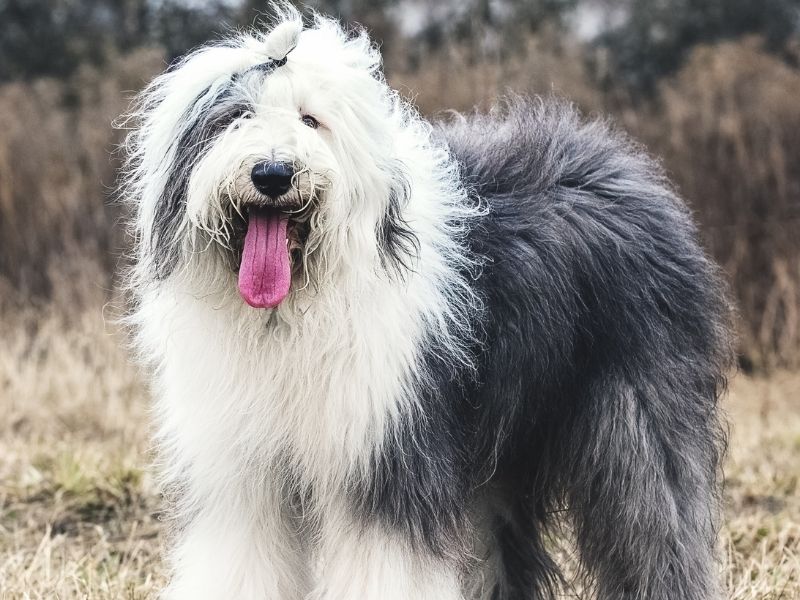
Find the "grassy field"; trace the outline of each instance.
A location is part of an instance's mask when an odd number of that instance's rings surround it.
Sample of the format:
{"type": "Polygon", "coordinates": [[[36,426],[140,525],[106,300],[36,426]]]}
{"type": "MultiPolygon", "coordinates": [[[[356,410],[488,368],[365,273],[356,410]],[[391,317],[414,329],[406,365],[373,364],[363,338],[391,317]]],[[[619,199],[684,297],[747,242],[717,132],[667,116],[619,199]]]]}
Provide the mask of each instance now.
{"type": "MultiPolygon", "coordinates": [[[[164,576],[160,561],[159,499],[147,467],[149,456],[146,394],[136,369],[129,365],[113,327],[104,323],[99,309],[68,321],[41,312],[21,315],[0,322],[0,580],[1,600],[44,599],[154,599],[164,576]]],[[[778,373],[767,379],[738,377],[724,406],[731,421],[730,455],[727,462],[726,523],[720,540],[721,572],[732,600],[794,600],[800,595],[800,374],[778,373]]],[[[574,591],[565,591],[563,597],[574,597],[574,591]]]]}

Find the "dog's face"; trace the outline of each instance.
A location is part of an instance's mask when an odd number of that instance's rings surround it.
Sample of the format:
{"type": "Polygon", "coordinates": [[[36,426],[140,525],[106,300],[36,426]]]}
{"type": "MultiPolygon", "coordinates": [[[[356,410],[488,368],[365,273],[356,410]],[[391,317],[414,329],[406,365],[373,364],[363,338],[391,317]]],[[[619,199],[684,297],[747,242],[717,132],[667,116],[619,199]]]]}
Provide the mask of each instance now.
{"type": "Polygon", "coordinates": [[[395,132],[403,126],[396,100],[378,72],[380,58],[365,36],[349,37],[334,23],[320,18],[312,29],[303,30],[299,17],[294,13],[265,35],[245,37],[197,51],[152,83],[141,98],[140,127],[131,137],[130,181],[140,202],[137,226],[141,244],[140,259],[157,279],[166,279],[178,271],[206,273],[223,268],[237,275],[240,294],[250,306],[264,308],[278,306],[293,289],[322,286],[338,269],[373,269],[385,262],[383,254],[397,252],[397,241],[387,238],[387,231],[404,235],[398,209],[406,186],[402,166],[395,158],[395,132]]]}

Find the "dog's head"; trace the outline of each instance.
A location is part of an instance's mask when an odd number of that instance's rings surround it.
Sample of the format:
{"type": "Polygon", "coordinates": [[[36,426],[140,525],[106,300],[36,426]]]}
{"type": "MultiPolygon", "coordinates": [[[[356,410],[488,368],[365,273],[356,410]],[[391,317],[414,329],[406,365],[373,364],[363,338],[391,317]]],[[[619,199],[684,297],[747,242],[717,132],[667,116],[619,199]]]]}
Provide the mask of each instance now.
{"type": "Polygon", "coordinates": [[[407,166],[398,157],[397,145],[411,113],[386,85],[380,72],[380,56],[364,33],[349,34],[333,21],[317,16],[312,27],[304,28],[300,14],[286,7],[268,32],[247,34],[197,50],[153,81],[141,96],[133,113],[135,127],[129,138],[128,195],[136,204],[139,271],[158,281],[186,274],[231,283],[236,276],[243,299],[253,307],[276,307],[290,293],[305,289],[313,292],[349,272],[404,269],[415,252],[415,240],[402,217],[408,191],[407,166]]]}

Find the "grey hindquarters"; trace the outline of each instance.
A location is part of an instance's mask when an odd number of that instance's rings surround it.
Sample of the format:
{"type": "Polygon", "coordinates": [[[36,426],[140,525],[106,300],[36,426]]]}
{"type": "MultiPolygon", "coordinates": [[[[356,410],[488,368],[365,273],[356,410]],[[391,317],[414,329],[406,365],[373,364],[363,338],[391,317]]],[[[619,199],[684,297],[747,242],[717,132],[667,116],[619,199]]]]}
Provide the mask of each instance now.
{"type": "Polygon", "coordinates": [[[595,577],[598,598],[705,600],[716,597],[716,565],[713,557],[717,515],[716,476],[718,456],[716,419],[699,404],[676,411],[675,405],[694,401],[686,388],[644,372],[638,374],[610,373],[597,382],[595,392],[597,396],[585,418],[577,421],[573,433],[576,445],[567,468],[567,498],[573,512],[577,538],[583,563],[595,577]]]}
{"type": "MultiPolygon", "coordinates": [[[[477,385],[471,389],[468,404],[481,410],[459,418],[473,429],[474,472],[494,470],[494,480],[512,491],[494,526],[506,583],[497,586],[495,599],[550,598],[558,575],[539,538],[551,512],[565,505],[573,519],[582,562],[593,579],[597,597],[603,600],[707,600],[717,595],[714,547],[717,526],[719,461],[725,444],[716,408],[731,361],[728,302],[718,272],[701,249],[689,214],[651,158],[623,136],[599,122],[583,123],[572,108],[558,101],[514,99],[494,115],[469,117],[442,130],[477,201],[486,202],[491,212],[472,232],[472,251],[489,259],[478,285],[486,303],[477,385]]],[[[442,384],[456,402],[460,393],[442,384]]]]}

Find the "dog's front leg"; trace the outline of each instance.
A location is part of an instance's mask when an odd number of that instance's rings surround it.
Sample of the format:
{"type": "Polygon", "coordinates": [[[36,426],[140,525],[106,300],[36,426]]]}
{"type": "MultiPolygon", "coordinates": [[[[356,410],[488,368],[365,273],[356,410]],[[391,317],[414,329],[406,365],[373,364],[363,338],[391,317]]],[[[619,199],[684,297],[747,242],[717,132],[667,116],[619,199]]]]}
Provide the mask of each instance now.
{"type": "Polygon", "coordinates": [[[354,515],[336,511],[324,517],[321,533],[320,559],[317,586],[307,600],[462,600],[459,568],[456,563],[430,555],[419,545],[414,546],[404,535],[375,520],[364,522],[354,515]]]}
{"type": "Polygon", "coordinates": [[[179,534],[170,556],[173,575],[169,584],[162,596],[164,600],[301,600],[308,594],[307,564],[303,557],[301,538],[280,506],[265,509],[255,514],[236,505],[235,501],[230,503],[221,502],[201,510],[179,534]]]}

